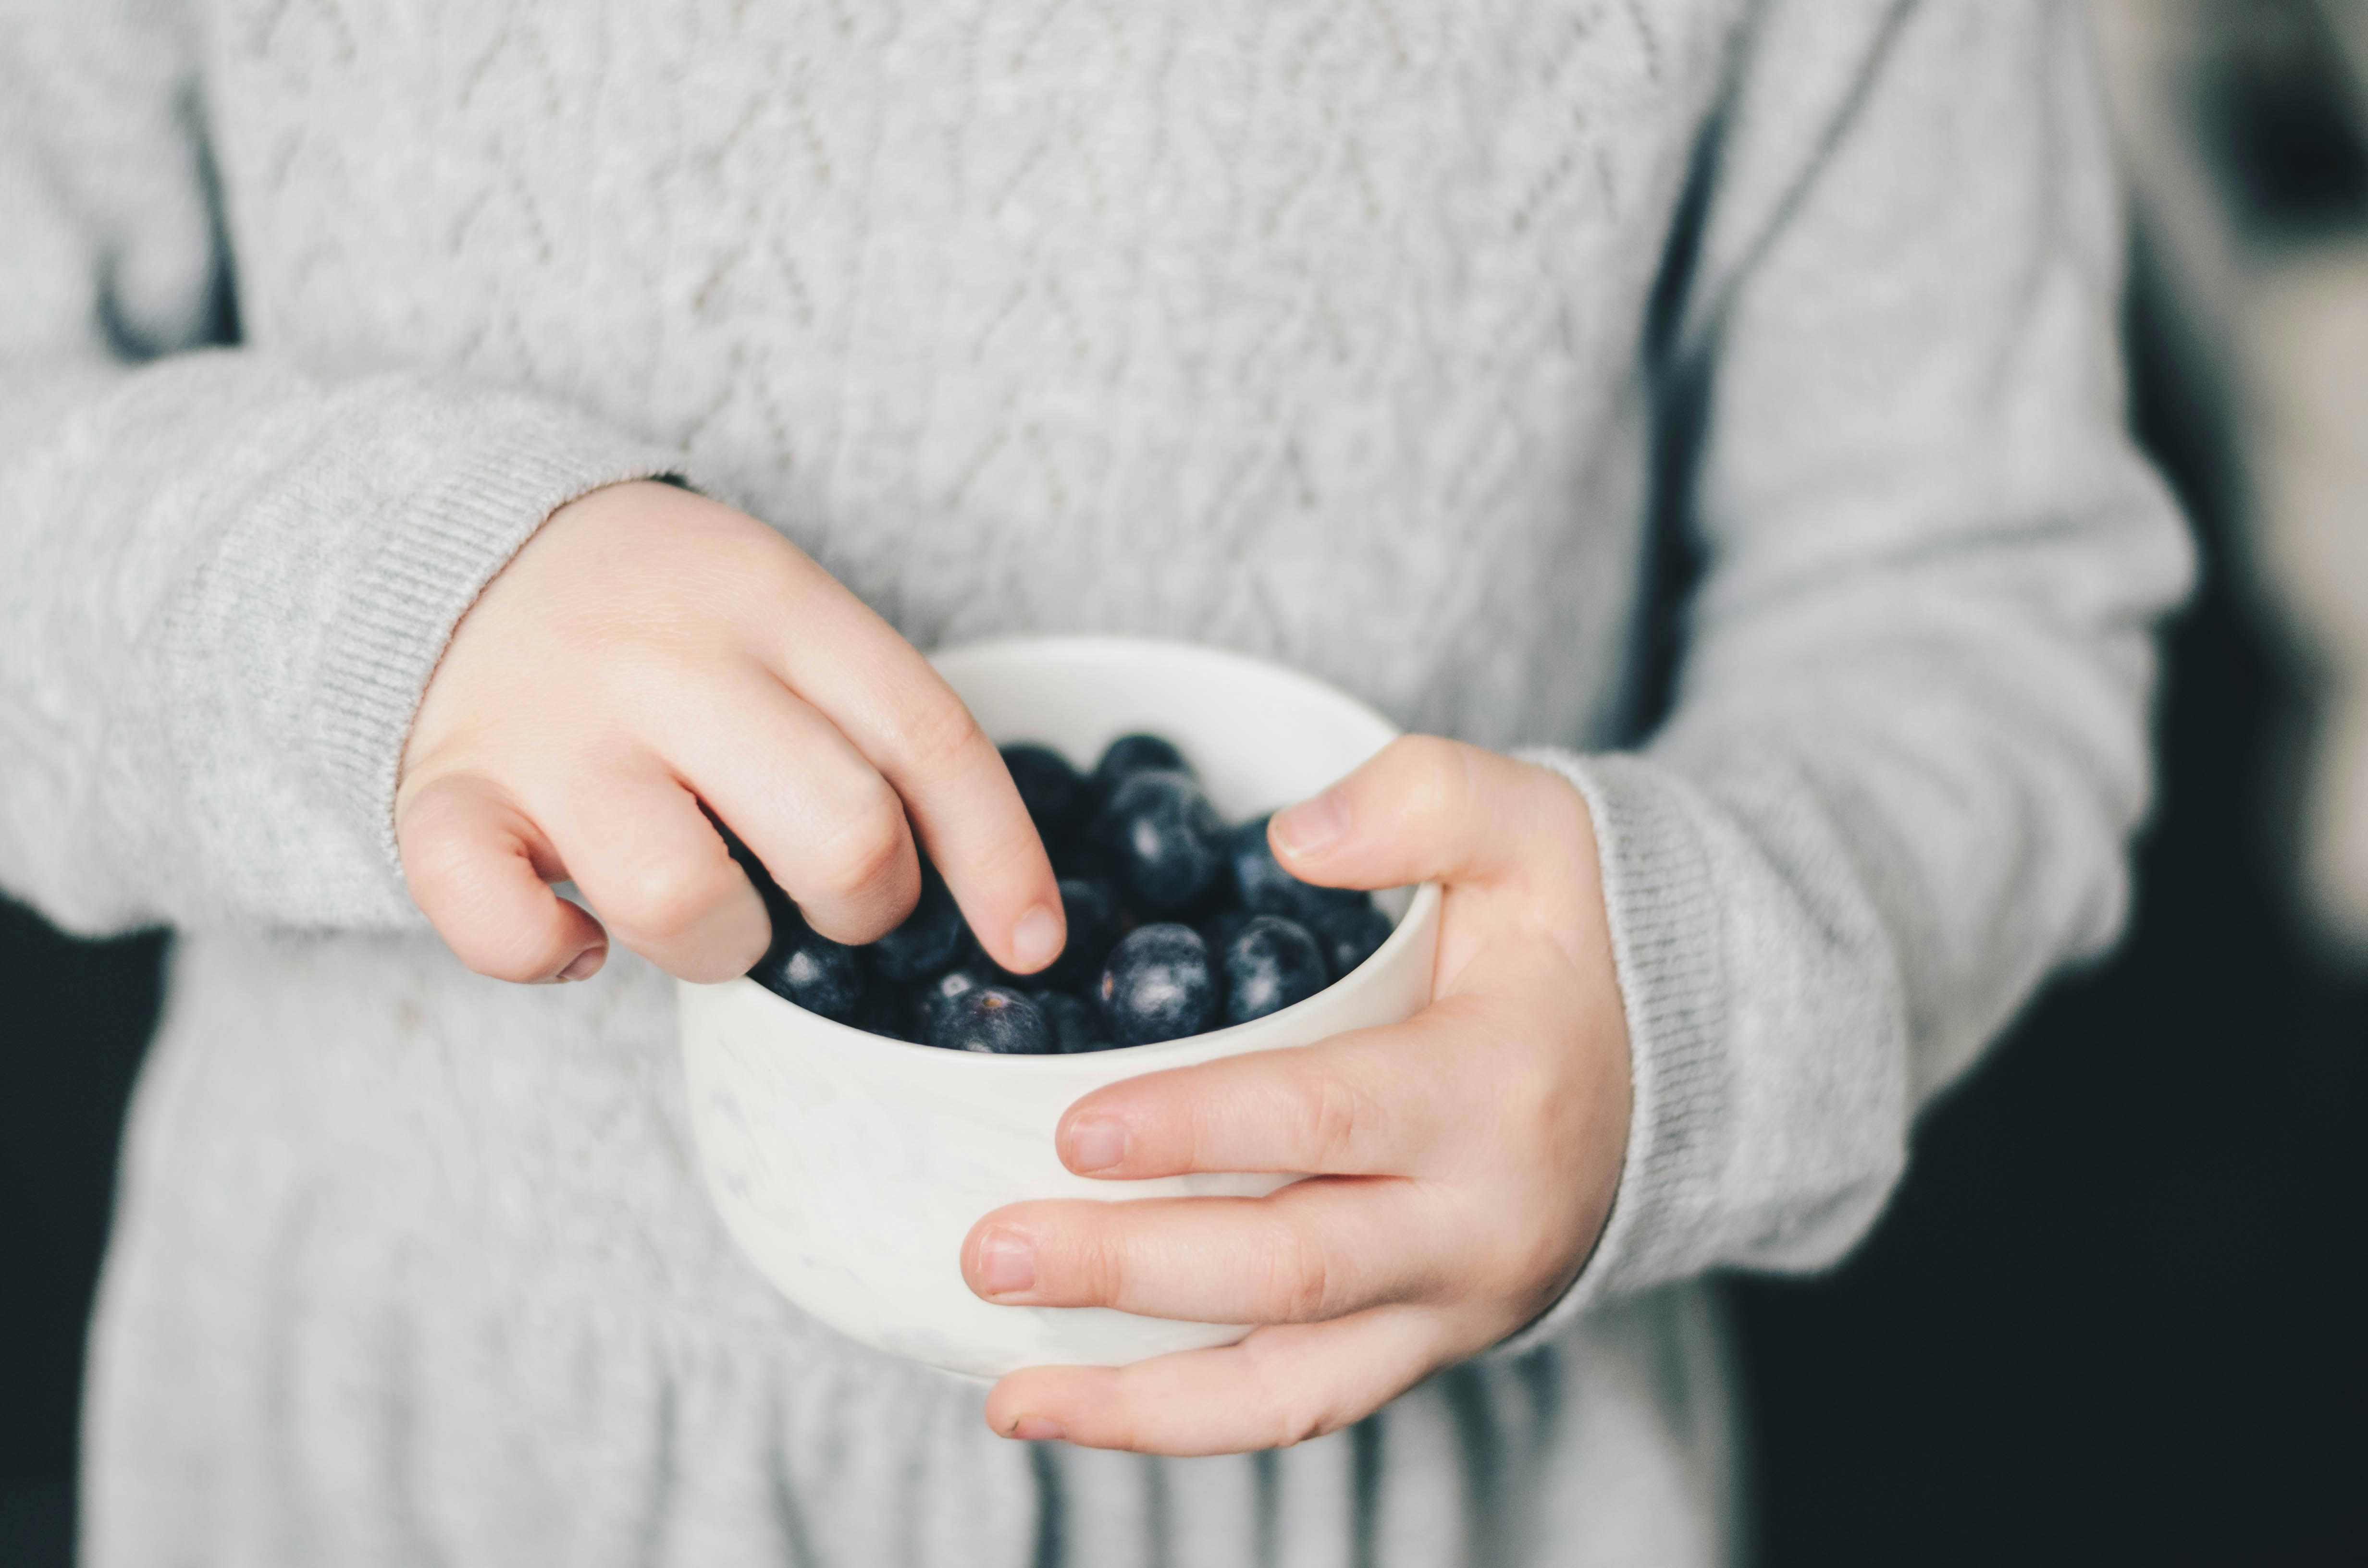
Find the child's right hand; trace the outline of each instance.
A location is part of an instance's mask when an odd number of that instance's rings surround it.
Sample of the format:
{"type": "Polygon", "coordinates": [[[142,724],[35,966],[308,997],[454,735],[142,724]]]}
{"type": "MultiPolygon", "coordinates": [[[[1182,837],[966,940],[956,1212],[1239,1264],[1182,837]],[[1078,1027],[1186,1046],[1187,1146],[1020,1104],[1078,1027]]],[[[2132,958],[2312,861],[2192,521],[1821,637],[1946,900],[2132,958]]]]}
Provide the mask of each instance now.
{"type": "Polygon", "coordinates": [[[920,885],[915,831],[992,958],[1013,971],[1033,972],[1059,953],[1065,933],[1053,869],[996,749],[918,652],[802,552],[754,518],[669,485],[634,482],[598,490],[557,510],[465,615],[427,688],[406,746],[395,801],[398,849],[413,897],[460,958],[478,972],[519,982],[584,979],[605,960],[608,931],[676,976],[712,983],[745,972],[768,946],[768,921],[759,897],[700,810],[701,801],[735,830],[824,936],[860,944],[892,930],[915,905],[920,885]],[[599,918],[556,896],[545,883],[574,881],[599,918]]]}

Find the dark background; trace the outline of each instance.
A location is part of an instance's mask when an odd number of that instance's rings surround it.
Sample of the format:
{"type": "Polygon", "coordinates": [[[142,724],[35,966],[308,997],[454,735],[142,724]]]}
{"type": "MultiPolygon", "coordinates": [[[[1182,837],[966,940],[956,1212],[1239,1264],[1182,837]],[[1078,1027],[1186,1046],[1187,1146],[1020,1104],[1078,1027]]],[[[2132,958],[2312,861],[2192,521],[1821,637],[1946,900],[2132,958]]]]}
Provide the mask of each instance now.
{"type": "MultiPolygon", "coordinates": [[[[2168,635],[2160,806],[2138,853],[2138,900],[2129,938],[2108,963],[2055,984],[1978,1072],[1923,1121],[1908,1177],[1878,1230],[1841,1269],[1814,1281],[1738,1280],[1731,1287],[1755,1457],[1755,1535],[1768,1567],[2023,1562],[2149,1565],[2368,1564],[2368,974],[2317,950],[2292,903],[2293,752],[2310,669],[2246,588],[2239,462],[2228,409],[2143,244],[2131,333],[2137,424],[2190,507],[2206,556],[2203,587],[2168,635]]],[[[68,1562],[83,1332],[104,1235],[120,1115],[154,1016],[163,937],[77,944],[0,903],[0,1568],[68,1562]]],[[[2280,77],[2250,81],[2239,70],[2224,87],[2226,166],[2259,226],[2309,229],[2368,217],[2368,162],[2280,77]]]]}
{"type": "Polygon", "coordinates": [[[2168,635],[2157,813],[2137,853],[2138,901],[2125,943],[2103,967],[2057,981],[1976,1073],[1919,1124],[1908,1176],[1873,1235],[1838,1272],[1809,1281],[1736,1280],[1732,1290],[1752,1416],[1758,1534],[1770,1568],[1861,1563],[2324,1564],[2368,1562],[2368,975],[2317,950],[2290,892],[2291,748],[2308,676],[2246,594],[2230,527],[2237,480],[2215,407],[2177,351],[2141,267],[2131,370],[2140,432],[2187,502],[2205,558],[2201,592],[2168,635]]]}

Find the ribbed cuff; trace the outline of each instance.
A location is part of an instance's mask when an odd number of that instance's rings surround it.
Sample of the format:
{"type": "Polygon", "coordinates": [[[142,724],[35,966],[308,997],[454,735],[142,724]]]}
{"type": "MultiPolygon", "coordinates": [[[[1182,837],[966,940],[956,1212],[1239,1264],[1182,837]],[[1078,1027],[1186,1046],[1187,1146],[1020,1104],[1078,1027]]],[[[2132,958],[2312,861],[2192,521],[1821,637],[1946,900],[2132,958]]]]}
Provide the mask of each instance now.
{"type": "Polygon", "coordinates": [[[1543,748],[1518,755],[1567,777],[1586,799],[1597,837],[1611,936],[1630,1040],[1633,1086],[1632,1123],[1619,1187],[1605,1228],[1575,1283],[1550,1310],[1489,1354],[1518,1355],[1549,1340],[1589,1304],[1693,1272],[1699,1267],[1730,1107],[1724,937],[1709,858],[1691,813],[1695,807],[1690,788],[1665,769],[1631,755],[1586,756],[1543,748]]]}
{"type": "Polygon", "coordinates": [[[351,586],[321,672],[317,733],[320,766],[340,796],[361,812],[392,865],[396,863],[393,805],[402,752],[424,690],[456,625],[487,584],[559,506],[605,484],[666,474],[678,465],[678,454],[628,437],[570,411],[509,394],[470,392],[445,393],[433,410],[405,409],[417,422],[392,455],[382,449],[370,455],[378,461],[395,454],[416,460],[416,470],[383,477],[404,487],[385,509],[385,524],[351,586]]]}

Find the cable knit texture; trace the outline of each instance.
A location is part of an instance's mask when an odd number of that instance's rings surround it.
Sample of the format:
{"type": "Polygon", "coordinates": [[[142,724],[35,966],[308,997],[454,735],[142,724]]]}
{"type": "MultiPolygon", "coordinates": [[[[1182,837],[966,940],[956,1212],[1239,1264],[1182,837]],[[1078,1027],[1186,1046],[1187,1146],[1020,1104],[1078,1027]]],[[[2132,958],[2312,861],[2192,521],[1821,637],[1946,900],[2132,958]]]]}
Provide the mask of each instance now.
{"type": "Polygon", "coordinates": [[[85,1477],[91,1562],[1709,1563],[1736,1550],[1726,1388],[1705,1270],[1827,1265],[1871,1224],[1902,1165],[1911,1119],[2059,963],[2110,941],[2125,903],[2123,842],[2145,808],[2148,630],[2190,571],[2172,510],[2121,431],[2115,219],[2075,9],[2042,0],[1214,0],[991,6],[956,0],[530,6],[520,0],[0,0],[0,886],[79,930],[177,926],[167,1019],[140,1090],[95,1336],[85,1477]],[[1017,630],[1189,636],[1281,658],[1353,689],[1409,726],[1539,751],[1592,809],[1635,1064],[1635,1117],[1614,1214],[1577,1288],[1523,1336],[1348,1431],[1283,1453],[1174,1462],[1001,1443],[982,1427],[977,1391],[848,1345],[778,1301],[733,1253],[696,1183],[664,977],[624,955],[590,986],[509,989],[466,974],[418,925],[390,850],[391,789],[407,722],[452,624],[553,506],[609,481],[677,473],[780,527],[924,646],[1017,630]],[[1635,733],[1655,519],[1683,529],[1697,564],[1667,722],[1635,733]]]}

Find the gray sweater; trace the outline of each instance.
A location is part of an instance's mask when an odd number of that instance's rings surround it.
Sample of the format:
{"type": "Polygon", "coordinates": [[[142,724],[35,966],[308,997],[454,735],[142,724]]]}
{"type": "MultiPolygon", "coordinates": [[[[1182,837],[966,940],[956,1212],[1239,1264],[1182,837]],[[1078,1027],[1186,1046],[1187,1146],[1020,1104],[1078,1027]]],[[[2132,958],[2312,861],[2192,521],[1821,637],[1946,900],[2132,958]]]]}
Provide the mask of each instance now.
{"type": "Polygon", "coordinates": [[[2170,504],[2123,437],[2116,352],[2117,220],[2076,10],[2034,0],[978,4],[972,0],[532,6],[520,0],[6,0],[0,22],[0,886],[78,931],[176,927],[166,1021],[137,1096],[93,1350],[85,1483],[93,1563],[1708,1563],[1733,1553],[1736,1451],[1707,1270],[1818,1268],[1863,1234],[1900,1172],[1911,1123],[2056,965],[2106,945],[2126,905],[2123,841],[2146,805],[2149,629],[2191,570],[2170,504]],[[848,1344],[780,1301],[731,1250],[690,1167],[667,984],[623,955],[589,985],[518,989],[470,976],[421,926],[390,850],[390,796],[405,725],[455,619],[553,506],[604,482],[675,472],[778,525],[924,646],[1014,630],[1159,632],[1251,649],[1343,684],[1411,727],[1550,751],[1593,804],[1634,1058],[1635,1119],[1614,1216],[1577,1287],[1532,1331],[1344,1433],[1282,1453],[1178,1461],[1003,1443],[982,1426],[978,1391],[848,1344]],[[1682,522],[1698,558],[1667,721],[1640,737],[1652,517],[1682,522]]]}

